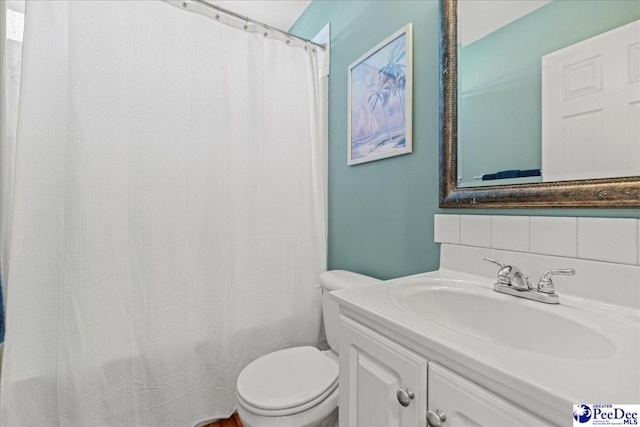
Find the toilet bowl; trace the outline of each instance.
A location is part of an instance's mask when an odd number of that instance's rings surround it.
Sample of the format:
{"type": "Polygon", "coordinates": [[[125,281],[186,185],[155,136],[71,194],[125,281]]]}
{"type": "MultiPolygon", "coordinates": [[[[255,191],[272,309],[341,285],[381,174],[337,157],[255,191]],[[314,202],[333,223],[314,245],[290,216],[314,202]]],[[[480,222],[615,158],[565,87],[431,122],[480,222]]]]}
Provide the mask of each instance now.
{"type": "Polygon", "coordinates": [[[323,318],[328,343],[331,349],[323,352],[313,347],[308,346],[294,347],[273,352],[257,359],[248,365],[238,377],[236,398],[238,405],[238,414],[245,427],[332,427],[337,425],[339,384],[338,343],[339,314],[337,304],[329,299],[329,292],[379,282],[378,279],[346,271],[335,270],[326,272],[320,275],[320,283],[323,294],[322,298],[323,318]]]}

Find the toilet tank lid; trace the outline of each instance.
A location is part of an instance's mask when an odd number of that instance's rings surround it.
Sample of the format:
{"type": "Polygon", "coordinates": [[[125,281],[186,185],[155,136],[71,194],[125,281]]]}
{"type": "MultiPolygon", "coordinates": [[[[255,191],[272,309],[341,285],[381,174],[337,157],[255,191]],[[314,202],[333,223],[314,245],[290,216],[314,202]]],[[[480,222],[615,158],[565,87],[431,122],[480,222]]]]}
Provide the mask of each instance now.
{"type": "Polygon", "coordinates": [[[381,280],[368,276],[344,270],[331,270],[320,274],[319,279],[321,286],[329,291],[356,287],[380,282],[381,280]]]}

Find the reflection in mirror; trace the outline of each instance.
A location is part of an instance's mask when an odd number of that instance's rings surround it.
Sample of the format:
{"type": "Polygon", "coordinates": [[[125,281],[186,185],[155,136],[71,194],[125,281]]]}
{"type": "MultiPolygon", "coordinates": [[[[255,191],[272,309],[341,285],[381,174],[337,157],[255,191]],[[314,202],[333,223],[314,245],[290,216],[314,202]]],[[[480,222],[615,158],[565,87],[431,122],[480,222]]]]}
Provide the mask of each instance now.
{"type": "Polygon", "coordinates": [[[457,4],[458,21],[457,44],[457,103],[457,186],[462,187],[640,176],[640,2],[636,0],[603,0],[581,1],[559,0],[502,1],[460,0],[457,4]]]}
{"type": "MultiPolygon", "coordinates": [[[[586,31],[586,21],[578,8],[598,1],[557,0],[544,3],[490,30],[458,43],[457,18],[458,0],[441,0],[440,113],[440,208],[557,208],[561,207],[640,208],[640,174],[612,177],[600,177],[591,168],[592,178],[578,178],[570,168],[564,180],[547,180],[543,169],[549,169],[545,160],[547,149],[541,144],[546,132],[542,126],[548,120],[541,112],[547,95],[542,92],[542,56],[557,57],[552,54],[597,35],[577,33],[586,31]],[[462,80],[480,81],[472,90],[463,86],[465,101],[473,96],[488,96],[493,87],[507,91],[520,85],[526,87],[521,78],[533,73],[523,65],[518,65],[514,60],[534,50],[533,41],[560,38],[561,29],[573,29],[575,39],[539,52],[534,65],[538,70],[538,87],[529,100],[522,94],[509,102],[499,99],[492,105],[487,101],[481,103],[484,122],[499,116],[498,122],[492,122],[484,139],[502,146],[484,147],[480,145],[481,130],[473,132],[463,130],[458,141],[458,110],[462,113],[469,108],[458,104],[458,50],[492,38],[492,34],[533,18],[555,3],[554,7],[571,6],[568,20],[560,21],[560,11],[549,14],[543,21],[530,23],[525,35],[511,38],[517,48],[491,57],[485,56],[469,72],[461,70],[462,80]],[[477,151],[468,158],[483,157],[492,160],[504,157],[509,161],[504,165],[483,163],[477,171],[462,172],[472,185],[461,185],[458,152],[464,162],[468,143],[477,151]],[[507,185],[497,183],[506,179],[481,181],[472,178],[488,173],[510,171],[530,171],[543,170],[542,177],[516,177],[507,185]],[[521,145],[530,134],[535,134],[540,144],[534,154],[521,145]],[[483,74],[497,75],[498,80],[481,82],[483,74]],[[504,104],[514,107],[505,113],[496,110],[504,104]],[[542,181],[516,184],[512,181],[526,179],[542,181]],[[523,162],[534,158],[538,160],[536,164],[523,162]],[[524,106],[526,110],[516,110],[515,106],[524,106]],[[539,127],[531,127],[536,121],[539,127]]],[[[598,119],[589,121],[598,111],[606,109],[593,104],[582,111],[558,114],[575,119],[561,124],[560,136],[578,144],[592,140],[599,141],[596,159],[617,158],[615,166],[635,157],[618,153],[614,146],[624,139],[601,135],[598,119]]],[[[637,149],[639,101],[631,101],[640,89],[640,76],[639,42],[626,45],[627,64],[613,67],[618,75],[626,75],[630,89],[616,91],[628,95],[625,113],[616,115],[629,125],[612,124],[613,131],[630,136],[633,151],[637,149]]],[[[604,75],[604,66],[588,65],[586,60],[574,58],[560,67],[564,71],[563,79],[570,74],[569,85],[550,91],[553,96],[561,94],[561,99],[573,103],[589,92],[604,92],[611,87],[604,75]]],[[[592,20],[608,24],[607,28],[591,31],[600,34],[628,25],[640,18],[639,0],[607,0],[592,20]],[[611,11],[614,6],[629,6],[632,10],[622,19],[611,11]]],[[[569,164],[595,148],[579,145],[551,158],[567,158],[569,164]]],[[[501,0],[494,3],[504,6],[513,3],[532,3],[520,0],[501,0]]],[[[608,48],[601,56],[603,61],[610,56],[608,48]]],[[[609,174],[627,174],[632,172],[617,171],[609,174]]],[[[459,120],[462,126],[468,113],[459,120]]],[[[460,0],[476,3],[482,0],[460,0]]]]}

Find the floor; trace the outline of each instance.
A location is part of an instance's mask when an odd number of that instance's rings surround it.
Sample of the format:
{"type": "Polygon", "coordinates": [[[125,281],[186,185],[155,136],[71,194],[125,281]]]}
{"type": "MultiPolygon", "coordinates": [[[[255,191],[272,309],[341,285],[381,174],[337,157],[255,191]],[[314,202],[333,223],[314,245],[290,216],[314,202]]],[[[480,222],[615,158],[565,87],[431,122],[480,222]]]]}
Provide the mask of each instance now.
{"type": "Polygon", "coordinates": [[[222,419],[207,425],[204,427],[243,427],[243,426],[239,417],[237,413],[234,413],[230,418],[226,419],[222,419]]]}

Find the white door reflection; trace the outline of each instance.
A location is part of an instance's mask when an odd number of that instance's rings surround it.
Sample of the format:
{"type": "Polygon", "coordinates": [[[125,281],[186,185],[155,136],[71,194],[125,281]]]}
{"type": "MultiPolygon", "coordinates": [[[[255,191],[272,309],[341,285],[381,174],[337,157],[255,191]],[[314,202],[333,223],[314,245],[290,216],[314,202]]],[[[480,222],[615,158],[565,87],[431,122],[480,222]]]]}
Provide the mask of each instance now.
{"type": "Polygon", "coordinates": [[[542,164],[544,182],[550,181],[633,176],[640,175],[640,29],[640,20],[543,56],[542,61],[542,164]]]}

